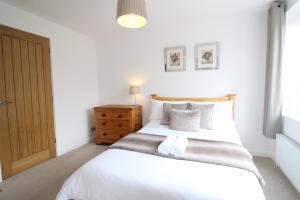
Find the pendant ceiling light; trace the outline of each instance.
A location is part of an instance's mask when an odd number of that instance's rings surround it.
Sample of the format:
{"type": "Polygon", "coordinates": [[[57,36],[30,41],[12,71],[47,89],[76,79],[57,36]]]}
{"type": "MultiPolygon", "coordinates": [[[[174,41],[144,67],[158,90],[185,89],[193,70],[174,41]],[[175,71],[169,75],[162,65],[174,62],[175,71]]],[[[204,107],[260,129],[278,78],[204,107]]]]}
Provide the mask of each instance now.
{"type": "Polygon", "coordinates": [[[118,0],[117,13],[117,20],[118,24],[124,27],[129,28],[141,28],[147,25],[146,3],[145,0],[118,0]]]}

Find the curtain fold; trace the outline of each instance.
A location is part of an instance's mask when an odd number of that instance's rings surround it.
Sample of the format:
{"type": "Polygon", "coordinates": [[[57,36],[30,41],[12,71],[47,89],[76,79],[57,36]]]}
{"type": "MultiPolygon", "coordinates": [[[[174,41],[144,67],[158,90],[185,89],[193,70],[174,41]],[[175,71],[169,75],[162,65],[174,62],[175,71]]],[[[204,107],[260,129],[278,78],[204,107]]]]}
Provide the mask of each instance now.
{"type": "Polygon", "coordinates": [[[268,23],[268,35],[267,58],[266,83],[265,94],[265,101],[264,120],[263,133],[266,137],[271,138],[275,138],[277,132],[282,132],[282,73],[282,58],[284,42],[285,22],[286,7],[285,2],[277,1],[273,2],[269,10],[268,23]]]}

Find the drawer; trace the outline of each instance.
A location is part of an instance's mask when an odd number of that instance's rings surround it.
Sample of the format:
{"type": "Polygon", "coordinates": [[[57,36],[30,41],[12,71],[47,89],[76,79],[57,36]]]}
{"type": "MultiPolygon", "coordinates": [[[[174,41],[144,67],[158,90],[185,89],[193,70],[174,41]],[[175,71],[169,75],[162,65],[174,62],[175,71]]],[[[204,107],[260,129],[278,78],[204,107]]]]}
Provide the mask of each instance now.
{"type": "Polygon", "coordinates": [[[114,120],[112,123],[112,128],[115,129],[124,129],[129,130],[130,128],[130,121],[128,120],[114,120]]]}
{"type": "Polygon", "coordinates": [[[108,119],[112,118],[112,113],[110,112],[107,111],[109,110],[105,110],[101,111],[97,111],[96,114],[96,119],[108,119]]]}
{"type": "Polygon", "coordinates": [[[101,110],[96,112],[96,118],[99,119],[130,119],[131,117],[131,113],[130,111],[122,110],[101,110]]]}
{"type": "Polygon", "coordinates": [[[102,119],[98,119],[96,122],[96,128],[99,129],[109,129],[113,127],[113,121],[111,120],[102,119]]]}
{"type": "Polygon", "coordinates": [[[96,138],[101,139],[110,139],[112,140],[119,139],[125,136],[129,133],[129,131],[124,129],[107,130],[102,129],[98,129],[97,131],[96,138]]]}
{"type": "Polygon", "coordinates": [[[120,112],[117,111],[115,112],[110,113],[112,114],[112,118],[115,119],[130,119],[131,117],[131,113],[129,112],[123,112],[125,111],[122,112],[118,111],[120,112]]]}
{"type": "Polygon", "coordinates": [[[96,128],[99,129],[128,129],[126,130],[130,129],[130,121],[128,120],[116,120],[102,119],[98,119],[96,123],[96,128]]]}

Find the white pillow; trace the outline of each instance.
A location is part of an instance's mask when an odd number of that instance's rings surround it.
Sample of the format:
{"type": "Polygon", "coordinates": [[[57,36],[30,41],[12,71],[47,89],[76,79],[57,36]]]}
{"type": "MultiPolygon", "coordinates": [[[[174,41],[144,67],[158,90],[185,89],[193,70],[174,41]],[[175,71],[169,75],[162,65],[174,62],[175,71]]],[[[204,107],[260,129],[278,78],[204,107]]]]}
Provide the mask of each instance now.
{"type": "Polygon", "coordinates": [[[224,102],[192,102],[190,103],[197,104],[213,104],[215,105],[214,112],[213,120],[214,128],[224,124],[231,123],[233,120],[233,101],[226,101],[224,102]]]}
{"type": "Polygon", "coordinates": [[[180,104],[189,103],[186,101],[163,101],[151,99],[151,108],[149,120],[161,120],[163,116],[163,104],[165,103],[176,104],[180,104]]]}

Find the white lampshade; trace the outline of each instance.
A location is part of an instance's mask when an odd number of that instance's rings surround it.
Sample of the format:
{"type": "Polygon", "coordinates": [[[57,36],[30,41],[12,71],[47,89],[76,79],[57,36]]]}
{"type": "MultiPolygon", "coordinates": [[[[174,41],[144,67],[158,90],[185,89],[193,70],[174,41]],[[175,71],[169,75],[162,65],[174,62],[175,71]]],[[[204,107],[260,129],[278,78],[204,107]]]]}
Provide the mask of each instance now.
{"type": "Polygon", "coordinates": [[[141,93],[140,88],[140,86],[130,86],[129,91],[130,94],[132,95],[136,95],[141,93]]]}
{"type": "Polygon", "coordinates": [[[117,13],[117,22],[122,26],[128,28],[141,28],[147,25],[147,21],[146,4],[145,0],[118,0],[117,13]]]}

